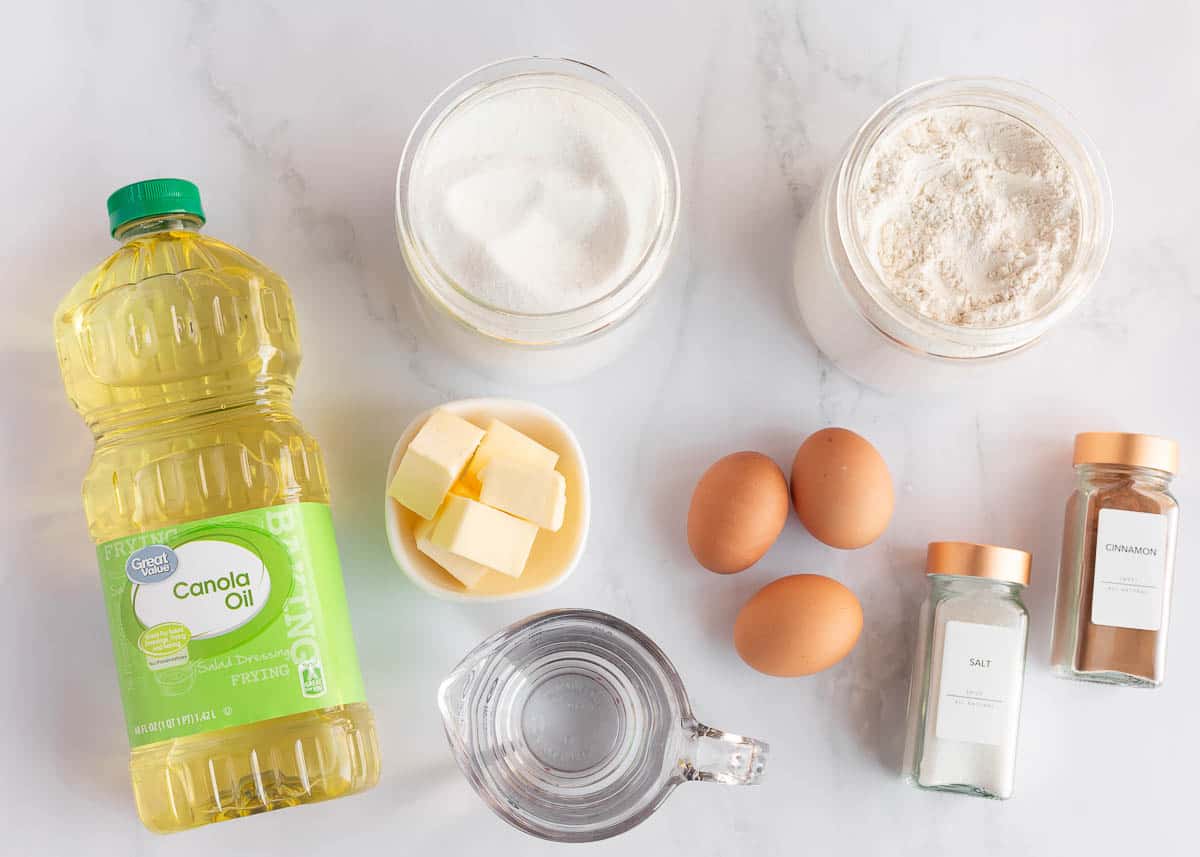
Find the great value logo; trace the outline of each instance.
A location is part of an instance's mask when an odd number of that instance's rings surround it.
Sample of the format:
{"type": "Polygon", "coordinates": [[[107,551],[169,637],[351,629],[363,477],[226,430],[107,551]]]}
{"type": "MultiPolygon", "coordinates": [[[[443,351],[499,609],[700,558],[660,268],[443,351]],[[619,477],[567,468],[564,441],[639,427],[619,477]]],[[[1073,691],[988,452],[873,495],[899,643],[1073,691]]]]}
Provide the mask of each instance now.
{"type": "Polygon", "coordinates": [[[153,544],[134,550],[125,561],[125,575],[135,584],[140,584],[164,580],[174,574],[179,564],[177,555],[170,547],[160,544],[153,544]]]}
{"type": "MultiPolygon", "coordinates": [[[[132,603],[135,616],[142,626],[151,627],[168,622],[180,623],[190,631],[192,639],[201,640],[226,634],[250,622],[268,602],[271,589],[271,578],[261,557],[248,547],[225,540],[195,540],[178,546],[173,550],[164,548],[175,560],[176,568],[170,572],[149,577],[149,582],[133,586],[132,603]]],[[[157,545],[143,550],[163,547],[157,545]]],[[[130,557],[131,564],[136,554],[130,557]]]]}

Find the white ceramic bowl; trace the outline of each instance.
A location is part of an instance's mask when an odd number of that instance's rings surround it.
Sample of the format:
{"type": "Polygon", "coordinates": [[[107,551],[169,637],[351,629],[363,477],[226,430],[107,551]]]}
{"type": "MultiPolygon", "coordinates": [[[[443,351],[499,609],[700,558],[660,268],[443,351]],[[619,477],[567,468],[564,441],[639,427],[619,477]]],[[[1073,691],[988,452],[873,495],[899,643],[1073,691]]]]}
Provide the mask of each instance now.
{"type": "Polygon", "coordinates": [[[395,561],[413,583],[432,595],[449,600],[466,601],[498,601],[542,594],[558,586],[572,573],[584,550],[590,524],[590,492],[585,458],[576,437],[564,422],[547,410],[530,402],[508,399],[482,398],[448,402],[438,407],[485,428],[490,418],[496,418],[559,454],[557,469],[565,476],[567,493],[563,527],[557,532],[539,530],[524,573],[516,579],[497,573],[486,575],[474,589],[468,589],[417,549],[412,529],[419,517],[386,494],[404,452],[432,412],[423,412],[412,421],[398,440],[389,463],[385,485],[385,523],[389,544],[395,561]]]}

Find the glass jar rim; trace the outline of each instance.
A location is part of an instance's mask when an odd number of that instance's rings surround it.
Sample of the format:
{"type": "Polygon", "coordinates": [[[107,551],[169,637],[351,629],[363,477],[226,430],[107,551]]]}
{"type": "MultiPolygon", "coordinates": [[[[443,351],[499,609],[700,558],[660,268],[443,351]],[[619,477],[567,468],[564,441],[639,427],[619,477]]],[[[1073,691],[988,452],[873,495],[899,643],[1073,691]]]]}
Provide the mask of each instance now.
{"type": "Polygon", "coordinates": [[[1159,490],[1168,492],[1175,479],[1177,473],[1150,466],[1118,463],[1084,462],[1074,464],[1073,469],[1077,477],[1085,483],[1103,477],[1138,478],[1159,484],[1159,490]]]}
{"type": "Polygon", "coordinates": [[[856,308],[881,334],[906,347],[912,347],[903,335],[908,332],[945,346],[945,353],[930,352],[935,356],[949,358],[994,357],[1029,346],[1085,299],[1099,274],[1108,251],[1112,230],[1112,197],[1107,173],[1096,146],[1071,114],[1053,99],[1029,85],[999,77],[945,77],[916,84],[890,98],[863,123],[853,138],[834,178],[833,223],[857,283],[848,283],[856,308]],[[862,168],[875,143],[901,121],[925,110],[953,106],[983,107],[1000,110],[1032,128],[1054,146],[1073,172],[1080,196],[1081,229],[1076,256],[1057,295],[1031,319],[998,326],[972,327],[929,319],[891,293],[870,260],[857,230],[853,202],[862,168]],[[877,322],[871,309],[883,315],[877,322]]]}
{"type": "Polygon", "coordinates": [[[680,183],[675,153],[661,124],[646,104],[633,92],[604,71],[588,63],[566,58],[527,56],[501,60],[481,66],[450,84],[425,108],[406,140],[397,174],[395,206],[397,234],[407,268],[416,286],[452,317],[481,335],[519,345],[558,345],[576,342],[621,322],[644,302],[662,275],[673,246],[680,219],[680,183]],[[524,77],[551,77],[555,76],[596,87],[629,110],[629,115],[645,133],[660,166],[662,197],[659,219],[645,253],[618,284],[606,294],[587,303],[561,311],[538,313],[517,312],[486,303],[458,284],[437,265],[415,231],[408,202],[414,171],[424,146],[451,115],[491,87],[524,77]]]}

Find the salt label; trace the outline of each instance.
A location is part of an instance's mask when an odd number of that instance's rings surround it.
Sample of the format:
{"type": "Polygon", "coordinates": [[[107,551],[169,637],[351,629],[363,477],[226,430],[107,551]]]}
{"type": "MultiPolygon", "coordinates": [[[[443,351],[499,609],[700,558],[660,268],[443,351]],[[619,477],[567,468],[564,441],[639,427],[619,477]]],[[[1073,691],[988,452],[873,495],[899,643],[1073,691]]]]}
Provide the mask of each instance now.
{"type": "Polygon", "coordinates": [[[1015,738],[1023,672],[1022,633],[1017,629],[970,622],[950,621],[946,625],[936,723],[936,735],[938,739],[1001,746],[1009,743],[1015,738]]]}

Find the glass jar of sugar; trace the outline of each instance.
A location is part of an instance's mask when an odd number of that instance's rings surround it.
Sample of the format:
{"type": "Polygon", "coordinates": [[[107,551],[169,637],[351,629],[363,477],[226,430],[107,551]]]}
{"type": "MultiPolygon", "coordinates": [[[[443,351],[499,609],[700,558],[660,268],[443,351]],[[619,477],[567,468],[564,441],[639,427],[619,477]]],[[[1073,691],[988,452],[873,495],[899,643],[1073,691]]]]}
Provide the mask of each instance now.
{"type": "Polygon", "coordinates": [[[1111,194],[1099,153],[1072,118],[1053,101],[1030,87],[1000,79],[946,79],[920,84],[891,99],[863,124],[824,183],[799,230],[794,259],[794,287],[800,313],[815,344],[839,367],[862,382],[885,391],[943,391],[971,382],[1000,357],[1015,354],[1038,340],[1077,306],[1097,279],[1107,252],[1112,227],[1111,194]]]}
{"type": "Polygon", "coordinates": [[[576,378],[617,358],[652,319],[646,307],[667,270],[680,213],[678,172],[673,152],[664,131],[649,109],[631,92],[594,67],[565,59],[523,58],[488,65],[456,81],[432,102],[414,127],[403,153],[397,180],[396,217],[399,240],[428,329],[453,352],[488,373],[509,380],[548,382],[576,378]]]}
{"type": "Polygon", "coordinates": [[[1028,632],[1028,615],[1020,593],[1028,585],[1031,555],[1016,549],[962,542],[935,542],[928,545],[926,569],[931,589],[921,612],[909,694],[904,779],[921,788],[999,799],[1012,797],[1019,719],[1028,632]]]}

